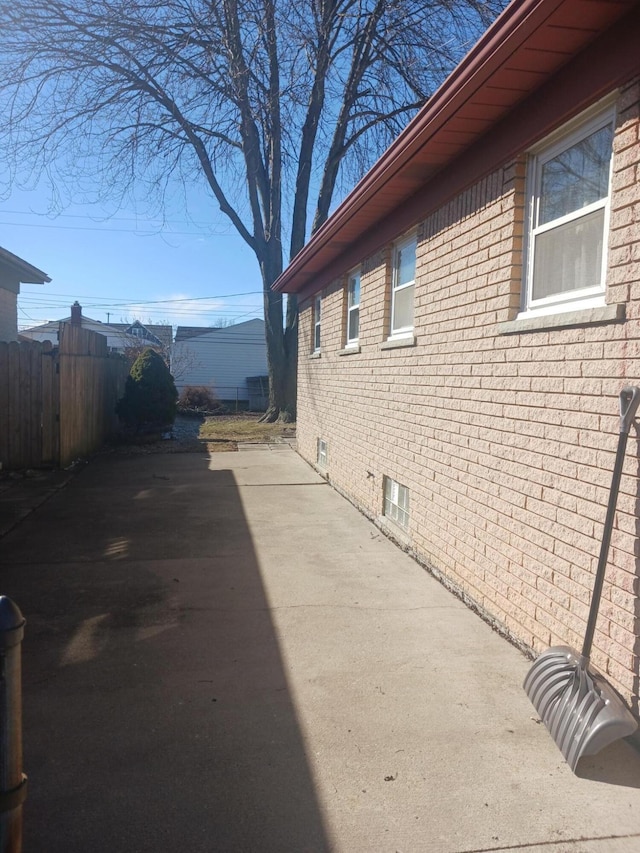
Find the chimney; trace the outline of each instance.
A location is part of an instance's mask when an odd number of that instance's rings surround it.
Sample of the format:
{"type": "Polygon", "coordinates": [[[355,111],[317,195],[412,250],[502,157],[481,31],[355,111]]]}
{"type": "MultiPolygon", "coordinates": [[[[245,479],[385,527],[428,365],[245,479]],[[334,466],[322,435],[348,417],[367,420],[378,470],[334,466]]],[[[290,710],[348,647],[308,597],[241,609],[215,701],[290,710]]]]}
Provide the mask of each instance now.
{"type": "Polygon", "coordinates": [[[71,307],[71,323],[75,325],[82,325],[82,308],[77,299],[71,307]]]}

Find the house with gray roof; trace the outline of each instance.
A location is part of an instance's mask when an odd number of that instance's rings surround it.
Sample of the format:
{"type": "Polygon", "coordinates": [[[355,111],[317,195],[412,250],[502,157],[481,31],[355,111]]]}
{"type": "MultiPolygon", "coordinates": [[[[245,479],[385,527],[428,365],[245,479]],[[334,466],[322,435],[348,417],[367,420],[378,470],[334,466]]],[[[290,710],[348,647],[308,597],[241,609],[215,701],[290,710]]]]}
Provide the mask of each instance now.
{"type": "Polygon", "coordinates": [[[235,325],[222,327],[178,327],[172,352],[171,369],[179,392],[187,386],[206,387],[221,401],[249,403],[251,394],[247,378],[267,377],[267,358],[264,319],[253,319],[235,325]]]}
{"type": "Polygon", "coordinates": [[[136,350],[142,347],[149,346],[167,354],[171,346],[172,327],[168,325],[143,324],[137,320],[132,323],[103,323],[84,314],[78,300],[71,307],[71,314],[64,318],[21,330],[20,335],[31,340],[57,343],[60,323],[76,324],[102,335],[107,338],[107,346],[110,351],[123,353],[136,350]]]}

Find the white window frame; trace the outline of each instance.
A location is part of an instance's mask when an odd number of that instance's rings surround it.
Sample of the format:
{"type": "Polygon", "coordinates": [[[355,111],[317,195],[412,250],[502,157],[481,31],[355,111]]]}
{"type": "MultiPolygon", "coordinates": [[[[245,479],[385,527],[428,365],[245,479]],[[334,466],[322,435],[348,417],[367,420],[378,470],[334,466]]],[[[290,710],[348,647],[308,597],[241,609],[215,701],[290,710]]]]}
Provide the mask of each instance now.
{"type": "Polygon", "coordinates": [[[523,304],[518,319],[522,319],[571,311],[605,306],[605,297],[613,153],[610,162],[608,193],[606,197],[537,227],[536,223],[541,193],[542,170],[545,164],[590,135],[610,124],[615,128],[615,109],[610,103],[604,110],[600,103],[595,114],[593,109],[578,117],[542,142],[529,152],[527,176],[527,213],[523,294],[523,304]],[[602,262],[599,285],[551,295],[535,300],[533,296],[535,241],[536,237],[599,210],[603,210],[602,262]]]}
{"type": "Polygon", "coordinates": [[[321,324],[322,302],[321,294],[317,294],[314,298],[313,303],[313,352],[319,352],[321,347],[321,324]]]}
{"type": "Polygon", "coordinates": [[[395,318],[396,298],[397,294],[411,288],[413,289],[414,297],[413,303],[415,308],[415,272],[413,280],[398,285],[398,260],[400,252],[413,244],[416,257],[416,268],[417,266],[417,233],[412,233],[394,243],[392,257],[391,292],[390,330],[389,339],[394,339],[412,336],[416,319],[409,325],[395,328],[395,318]]]}
{"type": "Polygon", "coordinates": [[[319,467],[326,468],[328,464],[328,448],[326,440],[319,438],[317,440],[317,464],[319,467]]]}
{"type": "Polygon", "coordinates": [[[350,272],[347,278],[347,285],[346,289],[347,303],[346,334],[346,346],[349,347],[357,346],[359,339],[359,329],[361,289],[361,270],[358,266],[358,268],[350,272]],[[357,279],[358,285],[358,303],[352,302],[352,283],[357,279]],[[351,322],[355,313],[356,318],[357,330],[355,335],[351,335],[351,322]]]}
{"type": "Polygon", "coordinates": [[[384,507],[383,512],[384,516],[396,524],[404,530],[408,530],[409,524],[410,500],[409,489],[390,477],[385,476],[384,481],[384,507]]]}

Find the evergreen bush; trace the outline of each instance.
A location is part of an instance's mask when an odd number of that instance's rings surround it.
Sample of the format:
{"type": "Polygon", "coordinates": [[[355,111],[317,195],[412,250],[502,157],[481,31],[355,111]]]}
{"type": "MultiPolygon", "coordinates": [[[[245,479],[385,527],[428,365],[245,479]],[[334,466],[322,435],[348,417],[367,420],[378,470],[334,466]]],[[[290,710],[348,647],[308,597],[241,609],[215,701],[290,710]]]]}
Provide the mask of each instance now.
{"type": "Polygon", "coordinates": [[[126,382],[124,394],[117,404],[116,412],[123,423],[137,431],[161,429],[171,426],[175,420],[178,396],[172,375],[162,357],[151,348],[146,348],[138,357],[133,364],[126,382]]]}

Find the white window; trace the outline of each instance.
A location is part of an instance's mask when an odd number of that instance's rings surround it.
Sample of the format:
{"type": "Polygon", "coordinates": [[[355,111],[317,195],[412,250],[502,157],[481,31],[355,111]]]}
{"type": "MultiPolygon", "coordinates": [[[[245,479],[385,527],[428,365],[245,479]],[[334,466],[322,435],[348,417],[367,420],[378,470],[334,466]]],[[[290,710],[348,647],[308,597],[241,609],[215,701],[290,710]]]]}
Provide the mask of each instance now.
{"type": "Polygon", "coordinates": [[[347,346],[357,344],[359,336],[360,285],[360,271],[358,270],[351,273],[348,278],[347,287],[347,346]]]}
{"type": "Polygon", "coordinates": [[[613,114],[610,110],[594,117],[535,153],[530,162],[529,181],[529,221],[527,255],[525,313],[542,314],[584,307],[593,307],[604,304],[605,279],[613,131],[613,114]]]}
{"type": "Polygon", "coordinates": [[[317,295],[314,299],[313,308],[313,327],[314,351],[316,352],[320,350],[321,340],[321,295],[317,295]]]}
{"type": "Polygon", "coordinates": [[[384,515],[405,529],[408,529],[409,517],[409,492],[406,486],[402,485],[387,476],[384,483],[384,515]]]}
{"type": "Polygon", "coordinates": [[[393,252],[392,269],[391,316],[391,337],[408,335],[413,331],[414,313],[414,301],[416,258],[416,237],[412,236],[395,244],[393,252]]]}
{"type": "Polygon", "coordinates": [[[325,440],[318,438],[317,441],[317,464],[322,467],[326,468],[328,463],[327,444],[325,440]]]}

